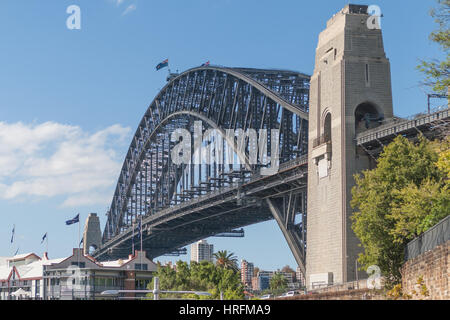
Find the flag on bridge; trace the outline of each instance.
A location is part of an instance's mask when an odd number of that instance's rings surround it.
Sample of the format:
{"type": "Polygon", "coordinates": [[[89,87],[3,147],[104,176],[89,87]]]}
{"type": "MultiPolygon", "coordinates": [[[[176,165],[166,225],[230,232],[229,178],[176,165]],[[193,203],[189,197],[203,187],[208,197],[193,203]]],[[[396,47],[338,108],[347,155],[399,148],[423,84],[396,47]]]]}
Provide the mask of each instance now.
{"type": "Polygon", "coordinates": [[[168,59],[165,60],[157,65],[156,68],[157,71],[165,67],[168,67],[168,59]]]}
{"type": "Polygon", "coordinates": [[[204,66],[209,66],[210,65],[210,61],[208,60],[207,62],[202,64],[201,66],[203,67],[204,66]]]}
{"type": "Polygon", "coordinates": [[[76,215],[78,216],[76,216],[72,219],[66,221],[66,225],[70,225],[76,223],[80,222],[79,221],[79,214],[76,215]]]}
{"type": "Polygon", "coordinates": [[[14,239],[15,229],[15,225],[14,225],[12,230],[11,243],[13,243],[14,239]]]}
{"type": "Polygon", "coordinates": [[[46,232],[42,238],[41,243],[42,244],[47,237],[47,233],[46,232]]]}

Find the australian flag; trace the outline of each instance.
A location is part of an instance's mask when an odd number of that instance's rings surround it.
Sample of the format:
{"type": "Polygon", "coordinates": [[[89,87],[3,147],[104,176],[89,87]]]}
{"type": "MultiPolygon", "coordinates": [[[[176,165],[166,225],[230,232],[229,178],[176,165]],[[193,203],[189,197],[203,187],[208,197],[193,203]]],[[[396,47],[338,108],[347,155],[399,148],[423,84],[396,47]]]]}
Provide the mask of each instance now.
{"type": "Polygon", "coordinates": [[[66,225],[70,225],[76,223],[80,222],[79,221],[79,214],[77,214],[77,216],[70,220],[68,220],[66,221],[66,225]]]}
{"type": "Polygon", "coordinates": [[[168,59],[165,60],[157,65],[156,68],[157,71],[165,67],[168,67],[168,59]]]}
{"type": "Polygon", "coordinates": [[[47,233],[46,232],[42,238],[41,243],[42,244],[47,237],[47,233]]]}
{"type": "Polygon", "coordinates": [[[201,66],[204,67],[205,66],[209,66],[210,65],[210,61],[206,61],[208,62],[202,64],[201,66]]]}
{"type": "Polygon", "coordinates": [[[14,225],[12,230],[11,243],[15,242],[14,241],[15,227],[15,225],[14,225]]]}

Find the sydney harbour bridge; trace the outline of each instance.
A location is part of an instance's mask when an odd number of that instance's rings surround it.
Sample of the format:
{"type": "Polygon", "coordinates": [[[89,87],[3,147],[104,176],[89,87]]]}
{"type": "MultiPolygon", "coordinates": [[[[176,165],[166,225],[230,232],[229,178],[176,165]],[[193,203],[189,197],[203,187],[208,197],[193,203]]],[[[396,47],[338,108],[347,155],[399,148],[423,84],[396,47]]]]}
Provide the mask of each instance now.
{"type": "MultiPolygon", "coordinates": [[[[275,218],[300,259],[304,259],[306,238],[306,195],[309,76],[291,71],[228,68],[209,66],[191,69],[171,79],[152,102],[139,125],[124,162],[108,216],[102,239],[104,245],[93,254],[98,258],[119,257],[130,253],[133,224],[135,237],[138,221],[142,215],[143,246],[151,258],[173,252],[179,248],[194,241],[241,227],[275,218]],[[250,164],[247,156],[239,164],[220,161],[209,163],[175,165],[171,158],[173,145],[178,141],[171,141],[171,133],[178,128],[185,128],[194,134],[194,125],[197,120],[202,122],[203,135],[207,129],[242,129],[244,133],[251,129],[268,129],[267,140],[267,153],[272,152],[271,129],[279,129],[279,168],[277,173],[272,175],[261,175],[260,171],[266,167],[260,164],[250,164]]],[[[248,144],[243,152],[248,155],[248,144]]],[[[195,156],[195,150],[191,151],[191,157],[195,156]]]]}
{"type": "MultiPolygon", "coordinates": [[[[294,71],[229,68],[209,66],[191,69],[171,79],[150,105],[140,123],[127,154],[114,195],[102,239],[103,245],[93,255],[102,259],[122,257],[130,254],[132,238],[138,236],[138,222],[142,215],[143,246],[151,258],[170,253],[197,240],[275,218],[300,266],[304,265],[306,246],[306,230],[307,216],[306,199],[308,128],[309,76],[294,71]],[[209,128],[220,130],[227,128],[258,129],[279,128],[279,171],[270,176],[260,175],[262,165],[211,163],[176,165],[171,159],[171,151],[175,143],[171,138],[171,133],[177,128],[186,128],[194,134],[194,122],[201,120],[203,125],[203,133],[209,128]]],[[[448,109],[413,119],[401,119],[389,126],[366,131],[355,137],[355,142],[376,158],[383,145],[399,134],[415,137],[419,132],[433,132],[436,127],[448,124],[448,109]]],[[[267,143],[269,152],[271,143],[269,134],[267,143]]]]}
{"type": "MultiPolygon", "coordinates": [[[[331,154],[331,135],[326,130],[316,138],[310,137],[310,120],[319,123],[317,116],[309,120],[312,92],[312,77],[295,71],[221,67],[209,65],[190,69],[180,74],[171,74],[166,85],[153,100],[141,120],[131,143],[120,173],[100,243],[95,245],[94,257],[100,260],[126,257],[139,242],[138,235],[142,229],[142,245],[150,259],[166,254],[178,254],[185,245],[214,235],[231,234],[238,228],[265,221],[275,219],[304,275],[306,267],[308,212],[307,204],[308,172],[311,176],[311,151],[313,147],[320,167],[323,154],[331,154]],[[215,161],[211,161],[200,151],[214,141],[206,139],[211,129],[225,137],[230,128],[240,133],[220,142],[222,150],[231,149],[232,162],[226,161],[226,152],[218,152],[217,145],[212,153],[215,161]],[[244,134],[252,130],[258,133],[266,130],[263,152],[258,152],[256,161],[251,161],[251,137],[244,134]],[[186,154],[189,160],[181,164],[174,160],[174,146],[187,142],[190,149],[186,154]],[[173,133],[181,128],[188,132],[193,140],[173,139],[173,133]],[[247,143],[239,148],[239,141],[243,136],[247,143]],[[266,174],[268,167],[277,168],[274,172],[266,174]],[[201,142],[194,143],[199,137],[201,142]]],[[[350,145],[358,150],[355,159],[361,154],[375,162],[382,148],[400,134],[413,140],[420,134],[433,138],[448,133],[450,124],[449,110],[447,106],[439,110],[408,118],[383,118],[366,102],[354,112],[356,122],[361,122],[363,130],[356,131],[345,144],[333,146],[343,148],[350,145]]],[[[319,43],[316,61],[316,70],[326,69],[330,60],[338,58],[339,50],[324,48],[323,57],[319,43]]],[[[365,57],[360,64],[366,68],[366,84],[360,81],[353,86],[362,86],[361,92],[369,92],[368,97],[378,94],[381,100],[388,95],[380,94],[369,82],[369,66],[365,57]]],[[[360,17],[367,14],[367,6],[350,5],[342,12],[356,19],[355,30],[360,30],[360,17]]],[[[369,55],[362,40],[352,45],[365,55],[369,55]]],[[[381,50],[373,68],[380,68],[385,52],[381,50]]],[[[344,82],[341,88],[314,89],[346,92],[344,82]]],[[[356,78],[349,65],[347,73],[356,78]]],[[[352,52],[345,48],[344,57],[352,52]]],[[[384,90],[390,94],[390,87],[384,90]]],[[[351,91],[347,95],[350,102],[351,91]]]]}

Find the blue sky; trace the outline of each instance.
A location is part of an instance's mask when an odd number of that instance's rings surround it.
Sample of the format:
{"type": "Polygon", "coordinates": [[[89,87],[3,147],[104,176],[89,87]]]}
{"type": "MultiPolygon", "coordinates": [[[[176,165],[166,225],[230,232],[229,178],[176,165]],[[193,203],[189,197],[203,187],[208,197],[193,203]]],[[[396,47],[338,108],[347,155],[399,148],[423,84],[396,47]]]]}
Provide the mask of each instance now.
{"type": "MultiPolygon", "coordinates": [[[[171,71],[182,71],[210,60],[212,64],[238,67],[281,68],[312,74],[318,34],[324,29],[328,19],[349,1],[329,0],[308,1],[292,0],[269,1],[265,0],[167,0],[163,1],[125,0],[73,0],[69,1],[3,0],[0,4],[0,207],[0,256],[10,255],[16,251],[42,253],[45,249],[39,239],[48,231],[50,257],[67,256],[78,241],[78,226],[65,226],[64,221],[80,213],[83,223],[89,212],[97,212],[104,227],[106,210],[110,203],[118,174],[135,129],[149,104],[164,85],[167,70],[155,71],[156,64],[169,57],[171,71]],[[66,25],[66,8],[73,3],[81,8],[81,30],[67,30],[66,25]],[[10,243],[12,225],[16,224],[16,238],[14,244],[10,243]]],[[[426,89],[419,84],[423,77],[415,68],[420,58],[441,58],[438,48],[427,37],[436,26],[428,13],[434,2],[418,0],[400,1],[359,1],[355,3],[380,5],[384,16],[382,21],[385,49],[391,64],[395,115],[404,116],[424,111],[426,107],[426,89]]],[[[210,238],[216,250],[226,249],[264,269],[276,269],[288,264],[295,268],[296,264],[276,224],[272,221],[246,228],[246,238],[210,238]]]]}

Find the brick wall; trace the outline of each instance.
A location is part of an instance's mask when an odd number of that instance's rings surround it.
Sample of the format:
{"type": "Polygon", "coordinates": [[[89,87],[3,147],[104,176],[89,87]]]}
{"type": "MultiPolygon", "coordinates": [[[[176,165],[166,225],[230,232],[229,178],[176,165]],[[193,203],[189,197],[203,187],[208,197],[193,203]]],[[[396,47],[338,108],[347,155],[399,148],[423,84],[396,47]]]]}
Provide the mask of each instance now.
{"type": "MultiPolygon", "coordinates": [[[[125,273],[124,286],[124,290],[135,290],[135,272],[131,271],[126,271],[125,273]]],[[[130,298],[135,297],[135,293],[125,293],[125,297],[126,297],[130,298]]]]}
{"type": "Polygon", "coordinates": [[[406,262],[402,268],[402,284],[403,292],[412,295],[413,298],[418,299],[437,300],[450,299],[449,279],[450,267],[449,259],[450,245],[450,241],[447,242],[436,247],[432,250],[426,252],[406,262]],[[421,291],[417,282],[419,277],[423,277],[423,282],[429,292],[429,296],[424,296],[419,292],[421,291]],[[413,294],[415,290],[417,294],[413,294]]]}

